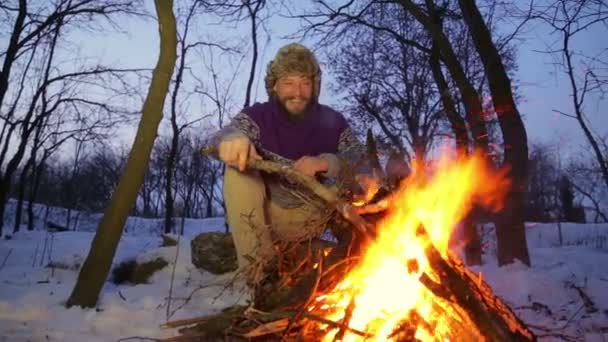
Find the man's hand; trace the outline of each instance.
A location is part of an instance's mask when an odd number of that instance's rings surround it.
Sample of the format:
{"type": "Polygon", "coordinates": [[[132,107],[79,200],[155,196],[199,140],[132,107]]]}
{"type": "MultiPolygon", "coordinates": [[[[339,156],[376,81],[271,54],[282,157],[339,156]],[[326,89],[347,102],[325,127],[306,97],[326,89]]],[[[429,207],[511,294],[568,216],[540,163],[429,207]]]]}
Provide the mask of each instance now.
{"type": "Polygon", "coordinates": [[[324,172],[328,171],[329,167],[329,162],[323,158],[317,157],[307,156],[303,156],[294,163],[293,167],[297,170],[309,176],[313,177],[319,172],[324,172]]]}
{"type": "Polygon", "coordinates": [[[254,146],[250,141],[249,138],[243,135],[237,135],[235,136],[229,136],[221,140],[218,147],[219,153],[219,158],[228,165],[238,168],[242,173],[246,168],[248,158],[257,159],[262,159],[258,154],[254,146]]]}

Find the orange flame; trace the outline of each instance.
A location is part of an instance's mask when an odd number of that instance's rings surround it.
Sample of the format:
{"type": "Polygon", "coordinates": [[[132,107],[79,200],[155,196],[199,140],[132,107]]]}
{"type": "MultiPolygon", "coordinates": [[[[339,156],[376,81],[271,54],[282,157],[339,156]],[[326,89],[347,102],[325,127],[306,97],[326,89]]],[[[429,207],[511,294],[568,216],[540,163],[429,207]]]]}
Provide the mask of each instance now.
{"type": "MultiPolygon", "coordinates": [[[[496,210],[500,207],[502,197],[510,185],[504,171],[496,172],[489,170],[480,154],[476,154],[471,157],[452,160],[444,155],[431,176],[419,165],[414,165],[414,172],[401,185],[384,220],[378,223],[378,237],[366,249],[360,262],[330,293],[317,297],[308,311],[321,311],[326,318],[338,322],[342,320],[350,303],[355,302],[348,327],[374,336],[370,340],[384,341],[391,340],[391,333],[414,311],[433,326],[432,331],[427,330],[423,324],[418,327],[414,337],[421,340],[431,340],[448,334],[449,328],[447,322],[433,307],[438,304],[432,293],[418,280],[423,273],[438,282],[438,278],[429,265],[424,250],[430,242],[446,258],[448,251],[448,243],[453,227],[466,215],[474,201],[496,210]],[[425,227],[430,241],[415,233],[420,224],[425,227]]],[[[354,341],[363,338],[347,330],[342,341],[354,341]]],[[[339,329],[332,329],[324,338],[328,341],[333,340],[339,329]]]]}

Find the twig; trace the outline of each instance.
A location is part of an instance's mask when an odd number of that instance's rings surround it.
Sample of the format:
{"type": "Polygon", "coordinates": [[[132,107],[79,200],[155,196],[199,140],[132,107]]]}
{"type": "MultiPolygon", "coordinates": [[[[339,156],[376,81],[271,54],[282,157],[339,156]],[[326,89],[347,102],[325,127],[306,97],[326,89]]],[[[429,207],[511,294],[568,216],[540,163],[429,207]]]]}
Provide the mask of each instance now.
{"type": "Polygon", "coordinates": [[[294,322],[300,319],[301,316],[308,307],[315,296],[320,282],[321,277],[323,273],[323,258],[319,256],[321,253],[317,251],[319,258],[317,269],[317,275],[315,279],[315,283],[314,283],[310,293],[306,301],[300,308],[296,313],[292,319],[290,319],[282,337],[283,340],[292,326],[294,322]]]}
{"type": "Polygon", "coordinates": [[[44,259],[44,255],[45,257],[48,242],[48,238],[49,234],[48,229],[45,234],[44,242],[43,247],[41,254],[41,259],[39,265],[39,266],[43,266],[44,259]]]}
{"type": "Polygon", "coordinates": [[[50,233],[51,235],[50,244],[49,242],[48,259],[48,264],[51,265],[51,278],[55,276],[54,275],[55,267],[53,266],[52,259],[52,254],[54,243],[54,233],[50,233]]]}
{"type": "Polygon", "coordinates": [[[121,342],[133,340],[136,341],[165,341],[162,339],[153,338],[138,336],[131,336],[133,337],[122,338],[116,341],[117,342],[121,342]]]}
{"type": "Polygon", "coordinates": [[[526,309],[532,310],[536,312],[543,310],[548,316],[552,316],[552,312],[549,307],[545,304],[538,302],[534,301],[536,302],[532,302],[532,305],[520,306],[513,309],[521,310],[526,309]]]}
{"type": "Polygon", "coordinates": [[[353,294],[345,311],[345,314],[341,322],[342,326],[334,337],[333,341],[335,342],[342,341],[343,338],[346,331],[345,327],[349,327],[350,321],[352,317],[353,312],[355,308],[355,301],[357,294],[353,294]]]}
{"type": "Polygon", "coordinates": [[[342,328],[356,334],[365,338],[369,338],[373,336],[372,335],[368,333],[360,331],[360,330],[346,326],[344,324],[327,319],[323,317],[318,316],[314,314],[308,313],[304,313],[303,316],[304,317],[308,319],[316,321],[321,323],[326,324],[334,328],[342,328]]]}
{"type": "Polygon", "coordinates": [[[548,327],[527,323],[528,327],[539,331],[545,332],[545,334],[539,335],[537,335],[538,338],[547,337],[558,337],[566,341],[577,341],[580,339],[578,339],[574,336],[563,334],[555,331],[563,331],[563,328],[556,328],[552,329],[548,327]]]}
{"type": "Polygon", "coordinates": [[[585,306],[584,304],[582,305],[581,305],[577,311],[572,315],[571,316],[561,328],[558,328],[563,331],[580,312],[585,306]]]}
{"type": "Polygon", "coordinates": [[[170,286],[169,290],[167,306],[166,311],[166,319],[168,320],[170,316],[170,311],[172,296],[173,289],[175,277],[175,272],[178,260],[180,247],[180,242],[181,234],[178,234],[176,250],[175,257],[172,269],[171,275],[170,286]]]}
{"type": "Polygon", "coordinates": [[[584,291],[581,287],[574,285],[576,284],[571,284],[571,288],[574,288],[578,293],[581,298],[586,309],[587,314],[588,313],[593,313],[598,311],[596,307],[595,308],[595,304],[591,299],[584,291]]]}
{"type": "Polygon", "coordinates": [[[346,263],[354,261],[360,258],[360,256],[349,256],[349,257],[342,259],[332,265],[326,270],[324,272],[323,277],[330,273],[331,272],[339,266],[346,263]]]}
{"type": "Polygon", "coordinates": [[[218,314],[211,314],[213,315],[202,316],[193,318],[171,321],[166,322],[160,326],[163,328],[175,328],[187,325],[190,325],[204,322],[216,316],[218,314]]]}
{"type": "Polygon", "coordinates": [[[39,248],[40,246],[40,241],[38,241],[36,245],[35,252],[34,250],[34,255],[32,261],[32,268],[35,267],[37,257],[39,248]]]}
{"type": "Polygon", "coordinates": [[[573,342],[580,341],[580,339],[574,336],[558,333],[553,333],[549,332],[545,334],[538,335],[536,336],[540,339],[541,338],[554,337],[564,341],[573,342]]]}
{"type": "Polygon", "coordinates": [[[11,247],[7,253],[7,254],[4,259],[1,265],[0,266],[0,270],[4,267],[9,257],[12,252],[13,248],[11,247]]]}

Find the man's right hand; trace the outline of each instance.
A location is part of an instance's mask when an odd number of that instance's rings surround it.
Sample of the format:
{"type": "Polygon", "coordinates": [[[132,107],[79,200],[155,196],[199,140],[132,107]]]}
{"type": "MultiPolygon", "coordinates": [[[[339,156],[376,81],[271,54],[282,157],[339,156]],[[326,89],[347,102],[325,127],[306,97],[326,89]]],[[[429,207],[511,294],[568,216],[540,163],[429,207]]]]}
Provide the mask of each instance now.
{"type": "Polygon", "coordinates": [[[219,147],[218,147],[220,159],[225,163],[239,169],[241,172],[245,170],[247,165],[247,161],[249,158],[256,159],[262,159],[258,154],[254,146],[246,135],[236,135],[234,136],[228,136],[220,140],[219,147]]]}

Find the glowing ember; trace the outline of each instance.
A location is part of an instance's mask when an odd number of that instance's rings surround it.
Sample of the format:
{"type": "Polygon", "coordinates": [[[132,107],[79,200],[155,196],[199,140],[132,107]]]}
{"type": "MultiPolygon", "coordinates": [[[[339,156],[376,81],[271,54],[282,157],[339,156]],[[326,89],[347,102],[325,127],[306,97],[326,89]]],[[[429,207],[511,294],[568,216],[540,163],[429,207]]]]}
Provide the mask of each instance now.
{"type": "MultiPolygon", "coordinates": [[[[393,338],[404,322],[412,322],[421,316],[426,324],[409,324],[416,329],[411,335],[420,340],[442,340],[449,336],[450,326],[442,313],[451,311],[448,304],[428,290],[419,279],[424,275],[439,283],[439,279],[430,266],[425,254],[425,248],[430,242],[446,258],[448,242],[453,228],[470,209],[474,201],[496,209],[501,205],[500,201],[509,184],[502,172],[493,172],[485,167],[483,160],[478,154],[470,158],[455,161],[445,157],[440,160],[432,175],[428,174],[419,165],[414,165],[414,172],[403,183],[391,202],[391,206],[385,219],[378,223],[378,237],[367,248],[361,261],[330,293],[317,297],[308,310],[335,322],[341,322],[349,311],[351,315],[342,341],[352,341],[363,339],[361,332],[373,336],[365,340],[387,341],[393,338]],[[416,232],[421,225],[425,228],[431,241],[416,232]]],[[[340,329],[334,328],[325,336],[325,340],[332,341],[340,329]]]]}

